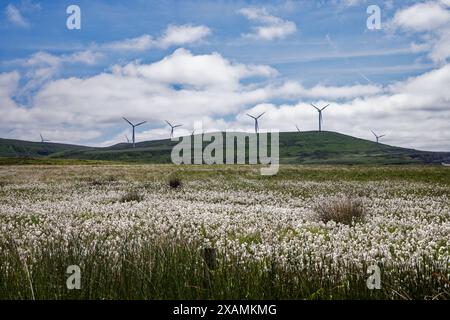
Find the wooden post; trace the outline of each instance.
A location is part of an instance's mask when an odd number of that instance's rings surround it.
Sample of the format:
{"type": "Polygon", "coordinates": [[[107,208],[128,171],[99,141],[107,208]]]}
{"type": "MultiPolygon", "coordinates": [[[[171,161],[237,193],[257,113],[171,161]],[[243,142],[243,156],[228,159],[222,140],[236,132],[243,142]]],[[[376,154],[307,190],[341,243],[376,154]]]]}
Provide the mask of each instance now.
{"type": "Polygon", "coordinates": [[[216,249],[212,248],[205,248],[204,251],[204,260],[209,270],[214,270],[216,266],[216,257],[217,259],[216,249]]]}

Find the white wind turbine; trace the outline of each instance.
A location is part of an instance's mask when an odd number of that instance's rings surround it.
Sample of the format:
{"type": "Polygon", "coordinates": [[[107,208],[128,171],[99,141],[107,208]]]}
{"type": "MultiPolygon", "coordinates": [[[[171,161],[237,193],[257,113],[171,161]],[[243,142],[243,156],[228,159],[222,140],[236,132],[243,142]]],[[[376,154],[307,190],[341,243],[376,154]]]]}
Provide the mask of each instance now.
{"type": "Polygon", "coordinates": [[[176,125],[172,125],[169,121],[165,120],[167,124],[171,127],[170,139],[173,138],[174,130],[175,128],[183,126],[181,125],[183,124],[176,125]]]}
{"type": "Polygon", "coordinates": [[[312,106],[318,111],[319,115],[319,132],[323,131],[322,130],[322,124],[323,120],[322,113],[329,105],[329,104],[322,108],[321,109],[312,104],[310,105],[312,106]]]}
{"type": "Polygon", "coordinates": [[[134,124],[124,117],[123,118],[124,120],[132,126],[132,138],[133,148],[135,148],[135,129],[136,127],[141,125],[147,122],[145,121],[141,122],[136,124],[134,124]]]}

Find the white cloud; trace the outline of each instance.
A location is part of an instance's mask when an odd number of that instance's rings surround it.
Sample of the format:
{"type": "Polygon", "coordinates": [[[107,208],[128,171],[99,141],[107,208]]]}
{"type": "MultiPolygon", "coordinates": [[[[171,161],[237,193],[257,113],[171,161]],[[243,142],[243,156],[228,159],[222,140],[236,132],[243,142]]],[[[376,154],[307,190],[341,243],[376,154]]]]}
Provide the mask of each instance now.
{"type": "Polygon", "coordinates": [[[109,43],[99,46],[99,49],[122,51],[134,51],[139,52],[148,50],[152,48],[168,48],[172,46],[184,45],[196,43],[201,41],[209,35],[211,34],[211,30],[202,24],[197,26],[189,24],[185,25],[169,25],[166,29],[161,37],[157,39],[155,39],[151,36],[147,34],[137,37],[109,43]]]}
{"type": "Polygon", "coordinates": [[[28,21],[22,14],[18,8],[12,4],[8,4],[5,11],[6,16],[8,21],[13,24],[20,27],[26,27],[30,26],[28,21]]]}
{"type": "Polygon", "coordinates": [[[414,32],[419,33],[425,42],[420,44],[413,43],[411,49],[428,49],[430,60],[440,63],[445,63],[450,56],[450,19],[449,0],[440,0],[438,1],[430,1],[417,3],[411,6],[398,10],[389,25],[390,28],[399,29],[409,32],[414,32]]]}
{"type": "Polygon", "coordinates": [[[159,46],[166,48],[171,46],[175,46],[198,42],[202,40],[209,35],[210,35],[211,31],[208,27],[202,25],[196,26],[187,24],[178,26],[176,25],[169,25],[166,30],[163,36],[157,41],[159,46]]]}
{"type": "Polygon", "coordinates": [[[153,38],[149,35],[144,35],[137,37],[109,43],[103,45],[102,48],[107,49],[119,51],[144,51],[149,49],[155,45],[153,38]]]}
{"type": "MultiPolygon", "coordinates": [[[[128,116],[159,123],[168,118],[185,123],[191,123],[201,118],[218,118],[231,115],[249,106],[278,98],[292,100],[300,98],[349,98],[380,92],[380,88],[373,86],[330,87],[319,85],[309,89],[296,82],[277,83],[277,71],[267,65],[248,65],[231,62],[217,53],[196,55],[185,49],[177,49],[174,53],[159,61],[150,64],[130,63],[124,66],[114,66],[111,73],[104,73],[82,79],[73,77],[67,79],[51,80],[46,73],[59,66],[62,60],[45,53],[36,54],[25,62],[36,67],[32,77],[40,84],[46,78],[46,85],[34,88],[31,104],[27,108],[16,105],[12,99],[7,100],[11,108],[0,110],[0,128],[17,128],[17,123],[13,127],[6,119],[14,118],[19,111],[23,113],[16,120],[23,124],[20,130],[20,136],[36,137],[33,128],[39,123],[46,128],[49,139],[56,140],[50,128],[58,132],[62,131],[61,123],[69,123],[74,127],[67,131],[74,134],[70,141],[76,141],[77,137],[82,137],[81,132],[95,127],[97,133],[116,125],[121,125],[121,116],[128,116]],[[33,118],[33,125],[27,126],[33,118]]],[[[16,84],[4,94],[2,100],[12,96],[13,92],[22,92],[23,88],[18,87],[18,74],[15,74],[16,84]]],[[[219,126],[225,122],[210,123],[219,126]]]]}
{"type": "MultiPolygon", "coordinates": [[[[309,101],[321,105],[332,103],[324,115],[324,129],[371,139],[370,129],[387,134],[385,142],[395,145],[425,149],[450,150],[450,132],[448,125],[450,118],[450,64],[422,75],[398,82],[388,87],[355,84],[341,87],[318,84],[312,87],[306,87],[295,81],[284,82],[278,79],[276,70],[266,65],[247,65],[229,61],[217,53],[196,55],[185,49],[178,49],[165,58],[150,64],[130,63],[124,66],[114,66],[111,71],[88,77],[50,80],[36,91],[27,106],[20,105],[12,97],[17,97],[21,90],[19,83],[20,77],[17,72],[0,74],[0,127],[3,133],[13,130],[11,135],[25,139],[37,139],[39,130],[44,132],[46,137],[54,141],[66,141],[92,144],[94,139],[101,145],[124,141],[123,132],[128,129],[121,119],[124,115],[135,121],[147,120],[153,129],[143,126],[139,131],[138,140],[168,137],[164,122],[165,118],[185,125],[177,131],[180,135],[189,133],[195,121],[204,120],[205,129],[247,128],[251,131],[252,125],[245,113],[268,111],[261,122],[261,128],[276,128],[282,131],[295,130],[294,122],[304,130],[315,130],[317,126],[317,112],[309,106],[309,101]],[[112,128],[123,128],[118,135],[112,138],[108,134],[112,128]],[[272,102],[280,99],[287,102],[277,105],[272,102]]],[[[29,64],[47,66],[59,63],[53,56],[42,53],[31,58],[29,64]]]]}
{"type": "Polygon", "coordinates": [[[259,23],[258,26],[253,27],[254,32],[245,34],[242,36],[256,39],[267,40],[282,39],[289,35],[294,33],[297,31],[297,27],[295,23],[291,21],[285,20],[269,14],[265,8],[249,7],[251,8],[243,8],[239,10],[239,13],[246,17],[248,19],[253,22],[259,23]]]}
{"type": "Polygon", "coordinates": [[[397,11],[392,22],[394,26],[409,30],[422,32],[423,31],[433,31],[440,27],[444,26],[450,22],[450,12],[437,2],[426,2],[424,3],[418,3],[404,9],[397,11]]]}

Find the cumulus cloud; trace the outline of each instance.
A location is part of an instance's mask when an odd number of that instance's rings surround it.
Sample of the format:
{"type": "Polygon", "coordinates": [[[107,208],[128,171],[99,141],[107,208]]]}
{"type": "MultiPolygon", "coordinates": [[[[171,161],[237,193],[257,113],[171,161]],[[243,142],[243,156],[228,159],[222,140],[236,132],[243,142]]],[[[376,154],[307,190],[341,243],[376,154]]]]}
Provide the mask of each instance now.
{"type": "Polygon", "coordinates": [[[21,90],[23,94],[36,89],[44,84],[58,75],[65,64],[82,64],[90,66],[94,65],[101,61],[106,55],[112,51],[127,52],[142,52],[152,48],[161,48],[165,49],[172,46],[192,44],[201,41],[211,33],[210,29],[202,25],[197,26],[189,24],[184,25],[169,25],[161,37],[156,39],[149,35],[143,35],[141,36],[103,44],[93,44],[85,50],[75,52],[70,54],[56,55],[42,51],[32,54],[29,58],[17,59],[9,62],[10,65],[17,65],[26,68],[24,75],[28,82],[21,90]]]}
{"type": "MultiPolygon", "coordinates": [[[[324,126],[325,130],[341,132],[347,134],[368,139],[373,138],[370,129],[387,135],[384,142],[394,145],[430,150],[450,151],[450,132],[447,127],[450,120],[450,93],[446,89],[450,84],[450,65],[446,65],[422,75],[398,82],[385,88],[381,93],[368,96],[359,97],[340,102],[328,99],[316,99],[313,103],[320,106],[331,104],[324,114],[324,126]]],[[[317,130],[317,111],[304,101],[294,104],[258,104],[254,107],[239,114],[236,121],[240,124],[249,123],[244,114],[250,112],[257,113],[266,112],[265,118],[261,123],[261,128],[283,128],[292,131],[296,130],[295,124],[299,125],[302,130],[317,130]]]]}
{"type": "Polygon", "coordinates": [[[424,39],[424,43],[420,44],[414,44],[415,47],[429,47],[429,56],[432,61],[441,63],[446,61],[450,56],[450,13],[448,0],[440,0],[438,1],[430,1],[417,3],[408,7],[398,10],[390,23],[390,28],[399,29],[409,32],[413,32],[421,34],[424,39]]]}
{"type": "Polygon", "coordinates": [[[427,2],[423,3],[418,3],[404,9],[397,11],[392,22],[396,26],[407,30],[420,31],[433,31],[437,28],[447,25],[450,21],[450,12],[438,2],[427,2]]]}
{"type": "Polygon", "coordinates": [[[294,33],[297,31],[297,27],[295,23],[291,21],[281,19],[281,18],[269,14],[266,8],[248,7],[250,8],[242,8],[238,12],[252,22],[258,23],[259,25],[253,27],[253,32],[242,35],[245,37],[257,39],[266,40],[282,39],[289,35],[294,33]]]}
{"type": "MultiPolygon", "coordinates": [[[[255,65],[232,62],[217,53],[195,55],[185,49],[180,48],[161,60],[147,65],[135,62],[122,66],[116,65],[108,72],[89,77],[48,80],[46,84],[35,91],[27,107],[16,104],[12,97],[22,90],[18,85],[20,77],[17,73],[1,75],[9,79],[9,84],[1,95],[0,105],[6,104],[11,107],[0,109],[0,126],[5,130],[14,129],[17,136],[31,138],[36,136],[35,129],[38,124],[47,128],[46,136],[55,142],[62,137],[61,133],[66,128],[64,137],[73,134],[69,141],[87,143],[86,139],[94,137],[101,138],[101,132],[122,124],[121,117],[127,116],[140,120],[146,120],[150,123],[161,124],[168,118],[188,124],[201,119],[217,119],[207,121],[212,128],[225,129],[226,123],[221,120],[253,105],[276,99],[290,100],[327,98],[332,99],[346,99],[379,93],[383,89],[370,85],[358,85],[342,87],[328,87],[321,84],[308,89],[296,81],[284,82],[277,79],[278,74],[276,70],[266,65],[255,65]],[[86,130],[90,131],[92,135],[81,135],[86,130]],[[61,124],[71,124],[68,128],[61,124]]],[[[59,64],[60,60],[50,55],[42,53],[33,56],[26,63],[43,68],[59,64]]],[[[148,131],[147,137],[153,133],[166,131],[148,131]]],[[[117,137],[123,141],[123,134],[117,137]]]]}

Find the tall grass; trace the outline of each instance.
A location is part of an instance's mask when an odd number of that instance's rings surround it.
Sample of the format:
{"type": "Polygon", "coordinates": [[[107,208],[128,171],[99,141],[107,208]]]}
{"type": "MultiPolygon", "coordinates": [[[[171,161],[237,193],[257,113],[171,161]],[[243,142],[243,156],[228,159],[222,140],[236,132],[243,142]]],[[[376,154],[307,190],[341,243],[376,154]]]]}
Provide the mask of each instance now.
{"type": "Polygon", "coordinates": [[[312,265],[305,268],[307,260],[302,266],[286,268],[276,261],[271,260],[239,262],[239,257],[226,257],[218,251],[213,268],[197,245],[170,241],[162,241],[136,246],[125,246],[116,256],[106,254],[101,244],[89,252],[83,251],[83,244],[74,239],[67,247],[57,242],[50,244],[44,249],[23,259],[12,241],[3,240],[0,244],[0,299],[212,299],[429,299],[433,298],[446,299],[450,298],[449,287],[444,285],[446,280],[433,275],[434,270],[430,261],[419,271],[399,268],[383,268],[381,290],[369,290],[366,286],[366,266],[362,267],[335,265],[324,258],[322,266],[312,265]],[[68,290],[65,282],[69,276],[66,272],[68,265],[79,265],[81,269],[81,290],[68,290]]]}

